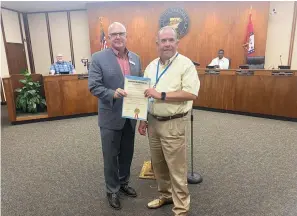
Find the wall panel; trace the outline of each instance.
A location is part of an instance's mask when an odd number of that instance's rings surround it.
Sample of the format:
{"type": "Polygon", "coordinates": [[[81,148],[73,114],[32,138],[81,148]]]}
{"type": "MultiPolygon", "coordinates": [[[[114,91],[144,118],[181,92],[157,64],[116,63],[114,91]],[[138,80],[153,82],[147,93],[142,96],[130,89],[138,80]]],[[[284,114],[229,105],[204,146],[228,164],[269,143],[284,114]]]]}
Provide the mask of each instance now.
{"type": "Polygon", "coordinates": [[[267,28],[269,9],[269,2],[101,2],[87,4],[90,35],[91,53],[100,50],[100,32],[99,17],[103,17],[103,24],[105,33],[107,34],[108,25],[115,21],[121,22],[127,27],[128,37],[127,45],[129,49],[140,55],[143,67],[146,67],[149,62],[157,57],[155,42],[156,34],[159,28],[159,19],[162,13],[167,9],[171,7],[181,7],[185,9],[189,15],[190,21],[189,33],[185,37],[181,39],[179,46],[179,52],[187,56],[191,59],[201,63],[201,67],[205,67],[217,54],[218,49],[223,48],[226,56],[232,58],[232,67],[234,68],[241,64],[245,63],[245,52],[242,46],[245,38],[248,21],[250,6],[252,6],[252,14],[256,39],[255,45],[256,51],[255,55],[265,55],[267,28]]]}
{"type": "MultiPolygon", "coordinates": [[[[28,51],[28,47],[26,46],[28,46],[26,41],[25,39],[24,44],[25,49],[27,64],[28,68],[27,68],[30,73],[31,73],[30,64],[28,51]]],[[[23,17],[22,15],[20,16],[21,20],[21,24],[24,40],[26,36],[25,31],[23,17]]]]}
{"type": "Polygon", "coordinates": [[[271,14],[269,15],[268,24],[267,36],[266,47],[265,58],[266,56],[265,63],[265,68],[271,69],[272,68],[276,68],[281,65],[280,56],[281,56],[283,66],[288,64],[289,49],[291,34],[293,16],[294,2],[290,1],[276,2],[270,2],[270,7],[269,11],[272,11],[272,9],[276,9],[277,13],[273,15],[271,14]]]}
{"type": "Polygon", "coordinates": [[[43,13],[39,13],[35,14],[28,14],[28,20],[31,39],[33,56],[34,59],[35,69],[36,74],[39,74],[48,75],[51,63],[49,48],[47,29],[46,22],[45,14],[43,13]]]}
{"type": "Polygon", "coordinates": [[[0,40],[1,44],[1,78],[6,77],[10,76],[9,75],[9,72],[7,60],[5,48],[4,43],[2,32],[2,29],[1,31],[1,36],[0,40]]]}
{"type": "Polygon", "coordinates": [[[64,60],[69,61],[71,61],[71,53],[70,49],[69,32],[68,27],[67,12],[56,12],[54,13],[48,13],[49,19],[50,29],[51,35],[52,47],[54,59],[55,62],[56,60],[56,55],[59,53],[63,54],[64,58],[64,60]]]}
{"type": "Polygon", "coordinates": [[[3,22],[6,39],[6,42],[15,43],[22,43],[21,34],[19,24],[18,13],[16,12],[4,9],[1,9],[2,13],[3,22]]]}
{"type": "Polygon", "coordinates": [[[85,11],[72,11],[74,12],[70,12],[71,24],[72,33],[73,47],[75,63],[76,64],[75,66],[77,73],[86,73],[85,69],[81,61],[82,58],[87,58],[91,61],[90,50],[90,43],[89,34],[88,21],[87,12],[85,11]]]}
{"type": "Polygon", "coordinates": [[[297,23],[296,21],[295,36],[294,41],[293,52],[292,56],[291,69],[295,69],[296,71],[297,67],[297,23]]]}

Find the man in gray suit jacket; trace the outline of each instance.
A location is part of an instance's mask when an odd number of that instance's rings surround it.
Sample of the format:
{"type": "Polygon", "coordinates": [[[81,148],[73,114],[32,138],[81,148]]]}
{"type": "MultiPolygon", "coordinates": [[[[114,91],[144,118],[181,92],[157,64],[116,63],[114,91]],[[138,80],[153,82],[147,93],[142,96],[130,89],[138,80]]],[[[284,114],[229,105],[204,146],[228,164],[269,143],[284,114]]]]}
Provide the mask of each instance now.
{"type": "Polygon", "coordinates": [[[123,97],[127,96],[127,92],[124,91],[124,75],[141,76],[141,67],[139,57],[134,53],[127,50],[126,45],[127,38],[126,35],[126,28],[120,23],[115,22],[110,25],[108,29],[108,36],[111,47],[102,51],[93,54],[89,72],[88,83],[90,92],[98,98],[98,118],[101,135],[102,149],[104,161],[104,173],[108,200],[110,205],[116,209],[121,209],[118,192],[120,191],[126,195],[132,197],[137,197],[136,191],[128,185],[130,174],[130,170],[134,149],[134,143],[136,120],[122,118],[122,109],[123,97]]]}

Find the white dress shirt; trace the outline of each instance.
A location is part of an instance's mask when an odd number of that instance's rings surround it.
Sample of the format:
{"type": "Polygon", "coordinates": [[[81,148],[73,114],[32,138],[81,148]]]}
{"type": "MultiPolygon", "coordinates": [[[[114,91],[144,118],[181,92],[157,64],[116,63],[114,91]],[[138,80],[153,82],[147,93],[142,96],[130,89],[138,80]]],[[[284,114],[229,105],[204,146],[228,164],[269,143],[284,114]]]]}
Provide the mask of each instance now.
{"type": "Polygon", "coordinates": [[[217,57],[213,59],[209,65],[210,66],[212,66],[219,65],[219,69],[228,69],[229,67],[229,61],[228,59],[224,57],[221,59],[220,59],[217,57]]]}

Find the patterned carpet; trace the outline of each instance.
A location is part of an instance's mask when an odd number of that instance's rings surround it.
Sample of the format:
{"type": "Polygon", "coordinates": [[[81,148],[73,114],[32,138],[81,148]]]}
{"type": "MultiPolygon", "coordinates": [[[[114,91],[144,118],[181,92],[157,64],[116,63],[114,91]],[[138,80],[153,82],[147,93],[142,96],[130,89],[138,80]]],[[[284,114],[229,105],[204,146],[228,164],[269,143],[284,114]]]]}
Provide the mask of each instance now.
{"type": "MultiPolygon", "coordinates": [[[[108,205],[105,197],[100,137],[97,125],[97,116],[86,117],[11,126],[8,122],[6,106],[2,106],[1,125],[1,145],[2,216],[9,216],[146,216],[165,216],[172,215],[171,206],[156,210],[150,210],[145,207],[147,202],[158,196],[155,180],[143,180],[138,178],[144,161],[150,159],[147,138],[136,135],[135,154],[132,166],[131,184],[137,191],[139,196],[135,199],[122,197],[123,210],[119,211],[112,210],[108,205]]],[[[202,184],[189,186],[191,193],[191,216],[297,216],[297,123],[237,115],[195,110],[194,115],[194,169],[203,175],[204,180],[202,184]]]]}

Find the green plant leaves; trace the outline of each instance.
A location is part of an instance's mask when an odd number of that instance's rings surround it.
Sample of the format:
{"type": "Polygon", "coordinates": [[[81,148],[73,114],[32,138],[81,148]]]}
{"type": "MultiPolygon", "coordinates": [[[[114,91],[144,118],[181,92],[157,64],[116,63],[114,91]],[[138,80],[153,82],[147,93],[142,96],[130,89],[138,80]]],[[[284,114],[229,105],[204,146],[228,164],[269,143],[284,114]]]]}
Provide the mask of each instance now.
{"type": "Polygon", "coordinates": [[[18,81],[23,84],[25,85],[21,88],[15,89],[16,94],[17,92],[16,103],[16,109],[21,111],[24,112],[35,113],[46,108],[46,102],[44,98],[40,95],[40,91],[41,85],[37,80],[37,82],[33,82],[31,74],[26,70],[20,73],[25,76],[25,79],[22,79],[18,81]]]}
{"type": "Polygon", "coordinates": [[[27,84],[27,80],[22,80],[24,79],[20,80],[19,81],[19,82],[25,85],[27,84]]]}

